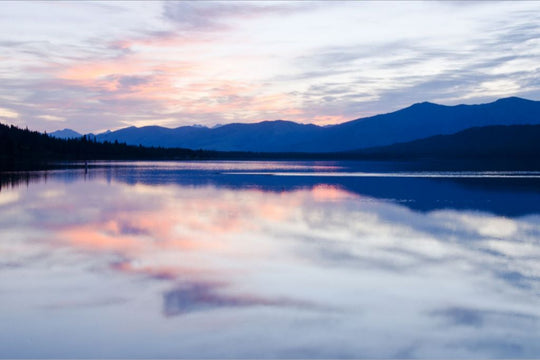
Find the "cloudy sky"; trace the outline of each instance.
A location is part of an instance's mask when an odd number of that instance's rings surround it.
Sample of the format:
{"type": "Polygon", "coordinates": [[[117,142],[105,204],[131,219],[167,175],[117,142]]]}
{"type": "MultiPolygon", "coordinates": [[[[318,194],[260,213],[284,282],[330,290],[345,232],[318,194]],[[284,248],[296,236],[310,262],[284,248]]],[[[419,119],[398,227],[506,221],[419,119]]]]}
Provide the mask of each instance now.
{"type": "Polygon", "coordinates": [[[391,1],[369,2],[307,2],[246,2],[160,2],[156,1],[116,2],[26,2],[2,2],[0,17],[0,122],[47,131],[69,128],[82,132],[96,132],[129,126],[160,125],[170,127],[197,124],[212,126],[216,124],[282,119],[325,125],[396,110],[421,100],[448,104],[489,102],[501,97],[518,96],[540,101],[540,1],[422,2],[391,1]]]}

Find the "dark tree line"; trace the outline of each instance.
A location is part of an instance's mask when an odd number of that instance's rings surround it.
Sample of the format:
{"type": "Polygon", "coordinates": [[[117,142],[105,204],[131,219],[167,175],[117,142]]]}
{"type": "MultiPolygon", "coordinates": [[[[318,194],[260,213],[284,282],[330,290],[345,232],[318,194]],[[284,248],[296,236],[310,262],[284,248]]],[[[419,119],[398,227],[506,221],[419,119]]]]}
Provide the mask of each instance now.
{"type": "Polygon", "coordinates": [[[452,135],[441,135],[404,143],[340,153],[268,153],[246,152],[228,152],[174,148],[132,146],[117,142],[98,142],[93,138],[82,137],[73,139],[58,139],[36,131],[0,124],[0,170],[30,170],[51,167],[51,163],[62,161],[107,160],[281,160],[407,160],[422,159],[483,162],[487,160],[520,163],[524,167],[540,167],[540,125],[492,126],[468,129],[452,135]]]}
{"type": "Polygon", "coordinates": [[[540,125],[514,125],[510,126],[500,125],[470,128],[451,135],[438,135],[408,142],[359,150],[357,152],[364,155],[382,158],[402,158],[406,159],[424,157],[461,159],[474,158],[478,159],[487,158],[497,158],[520,159],[537,158],[540,154],[540,125]]]}
{"type": "Polygon", "coordinates": [[[113,142],[98,142],[94,139],[89,139],[85,136],[72,139],[58,139],[36,131],[0,124],[0,169],[12,169],[45,165],[52,161],[102,160],[120,160],[171,159],[203,159],[211,157],[213,153],[200,150],[193,150],[178,148],[147,147],[127,145],[123,143],[113,142]]]}
{"type": "MultiPolygon", "coordinates": [[[[266,159],[270,160],[289,159],[323,159],[328,158],[329,154],[269,153],[241,152],[227,152],[204,150],[195,150],[180,148],[149,147],[129,145],[124,143],[104,141],[99,143],[95,138],[84,137],[69,139],[59,139],[36,131],[0,124],[0,170],[28,170],[44,168],[50,168],[54,162],[61,161],[112,160],[245,160],[266,159]]],[[[335,154],[330,156],[335,158],[335,154]]]]}

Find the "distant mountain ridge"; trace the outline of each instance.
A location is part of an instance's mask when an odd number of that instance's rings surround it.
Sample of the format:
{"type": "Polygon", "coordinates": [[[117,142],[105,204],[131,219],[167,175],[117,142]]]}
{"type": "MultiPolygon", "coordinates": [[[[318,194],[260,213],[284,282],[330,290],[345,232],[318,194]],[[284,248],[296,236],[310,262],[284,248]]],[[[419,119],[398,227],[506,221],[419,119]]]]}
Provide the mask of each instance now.
{"type": "Polygon", "coordinates": [[[65,128],[67,129],[59,130],[55,131],[49,134],[51,136],[57,138],[64,139],[77,138],[83,136],[83,135],[73,130],[69,129],[65,128]]]}
{"type": "Polygon", "coordinates": [[[212,128],[189,126],[185,126],[172,129],[158,126],[130,127],[96,135],[97,141],[123,142],[133,145],[154,146],[227,151],[282,152],[311,152],[315,153],[347,151],[411,141],[437,135],[453,134],[469,128],[496,125],[513,125],[540,124],[540,102],[514,97],[509,97],[488,104],[444,106],[428,102],[418,103],[395,112],[358,119],[332,126],[319,126],[311,124],[301,124],[289,121],[280,120],[255,123],[234,123],[212,128]]]}

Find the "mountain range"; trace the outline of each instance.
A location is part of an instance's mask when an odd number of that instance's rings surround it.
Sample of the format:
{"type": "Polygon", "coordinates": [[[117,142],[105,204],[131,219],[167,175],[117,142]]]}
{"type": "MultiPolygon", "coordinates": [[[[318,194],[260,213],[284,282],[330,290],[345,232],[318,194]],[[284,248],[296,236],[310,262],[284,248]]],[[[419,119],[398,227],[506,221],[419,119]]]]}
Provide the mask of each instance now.
{"type": "MultiPolygon", "coordinates": [[[[212,128],[197,126],[185,126],[172,129],[158,126],[130,127],[94,135],[97,141],[119,142],[134,145],[229,151],[278,152],[305,152],[318,153],[352,151],[413,141],[439,135],[454,134],[467,129],[497,125],[540,125],[540,101],[534,101],[516,97],[500,99],[488,104],[446,106],[428,102],[422,102],[394,112],[354,120],[331,126],[319,126],[311,124],[301,124],[289,121],[279,120],[247,124],[243,123],[235,123],[212,128]]],[[[68,128],[49,134],[61,138],[82,136],[68,128]]]]}

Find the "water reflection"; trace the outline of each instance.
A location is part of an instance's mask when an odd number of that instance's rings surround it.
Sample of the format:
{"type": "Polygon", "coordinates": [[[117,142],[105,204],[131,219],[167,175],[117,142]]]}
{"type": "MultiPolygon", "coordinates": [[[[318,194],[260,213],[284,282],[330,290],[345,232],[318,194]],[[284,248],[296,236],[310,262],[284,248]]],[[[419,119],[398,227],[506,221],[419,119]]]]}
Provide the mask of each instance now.
{"type": "MultiPolygon", "coordinates": [[[[320,357],[538,357],[540,266],[540,204],[538,179],[441,179],[276,177],[270,175],[224,174],[231,166],[204,168],[123,164],[91,168],[86,177],[82,171],[53,171],[31,181],[4,180],[0,195],[0,345],[3,357],[279,357],[293,358],[320,357]]],[[[249,166],[270,171],[315,171],[305,164],[263,164],[249,166]]],[[[339,164],[318,164],[317,171],[339,171],[347,166],[339,164]]]]}

